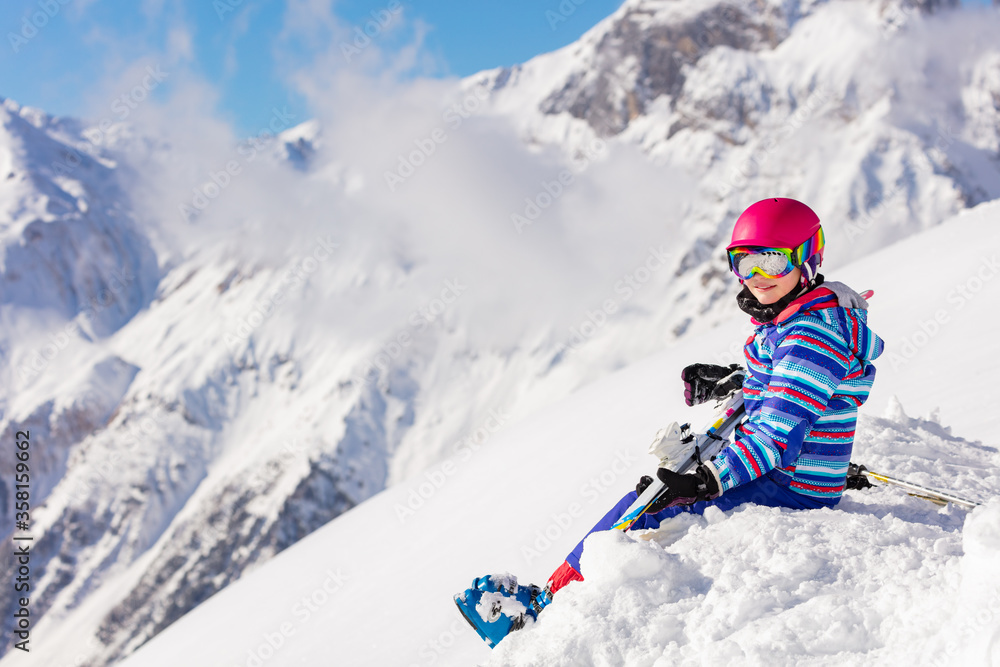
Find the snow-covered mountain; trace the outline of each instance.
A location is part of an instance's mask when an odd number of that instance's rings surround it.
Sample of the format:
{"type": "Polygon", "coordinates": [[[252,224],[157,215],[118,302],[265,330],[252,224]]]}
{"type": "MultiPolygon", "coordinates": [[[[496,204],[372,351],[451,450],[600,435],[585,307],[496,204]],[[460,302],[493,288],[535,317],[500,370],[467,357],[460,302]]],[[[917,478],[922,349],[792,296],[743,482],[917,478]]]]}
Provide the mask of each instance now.
{"type": "MultiPolygon", "coordinates": [[[[968,14],[948,12],[924,22],[916,4],[892,2],[697,2],[631,1],[573,45],[518,66],[487,72],[469,81],[493,89],[497,108],[515,118],[526,141],[565,144],[582,151],[595,136],[614,136],[641,147],[655,162],[698,174],[698,198],[688,224],[705,223],[705,243],[714,248],[730,215],[775,191],[791,191],[822,209],[835,224],[831,240],[850,243],[855,257],[938,222],[951,211],[1000,196],[995,177],[998,78],[995,47],[990,46],[995,14],[976,27],[968,14]],[[971,48],[957,58],[954,44],[959,40],[971,48]]],[[[951,3],[920,3],[923,11],[951,3]]]]}
{"type": "MultiPolygon", "coordinates": [[[[989,407],[1000,354],[994,333],[1000,281],[996,273],[962,306],[950,302],[938,275],[923,271],[928,256],[957,267],[948,285],[970,281],[982,266],[967,263],[967,234],[994,248],[1000,239],[995,201],[839,270],[836,278],[874,290],[869,323],[888,341],[872,394],[885,406],[880,412],[864,406],[852,459],[876,470],[986,503],[971,514],[953,507],[941,508],[888,486],[849,492],[835,509],[803,512],[753,506],[670,520],[648,543],[606,533],[590,539],[584,552],[585,581],[564,587],[534,625],[504,641],[492,653],[459,615],[450,597],[483,573],[513,572],[521,581],[543,582],[587,529],[656,462],[644,450],[659,426],[685,415],[703,424],[707,407],[684,408],[678,373],[690,360],[708,358],[741,334],[744,315],[592,384],[511,428],[470,457],[461,455],[381,494],[339,517],[185,616],[123,663],[125,667],[164,667],[186,660],[206,665],[408,665],[684,665],[776,664],[993,665],[1000,659],[1000,430],[1000,415],[989,407]],[[934,395],[941,413],[978,405],[979,429],[992,435],[985,442],[971,440],[932,413],[920,418],[891,397],[916,383],[934,395]],[[906,346],[937,308],[947,310],[947,321],[904,361],[906,346]]],[[[86,635],[67,633],[59,639],[82,642],[86,635]]]]}
{"type": "MultiPolygon", "coordinates": [[[[821,212],[829,238],[828,264],[835,269],[910,235],[922,236],[955,212],[1000,196],[1000,58],[997,13],[930,13],[939,3],[826,2],[707,2],[632,0],[575,44],[517,67],[470,77],[457,91],[419,82],[399,97],[372,101],[355,117],[310,122],[236,144],[219,126],[185,122],[182,130],[117,126],[96,142],[89,126],[4,102],[0,138],[2,432],[29,429],[35,438],[32,522],[38,632],[70,637],[53,658],[107,664],[126,655],[230,583],[393,483],[426,481],[424,469],[492,447],[496,435],[599,377],[731,321],[733,285],[718,252],[735,213],[756,199],[777,193],[802,198],[821,212]],[[400,183],[388,178],[441,126],[447,139],[400,183]]],[[[994,424],[970,403],[955,402],[942,415],[968,437],[985,438],[994,424]]],[[[934,406],[941,393],[915,381],[897,387],[905,405],[934,406]]],[[[729,336],[703,354],[731,361],[729,336]]],[[[953,388],[984,381],[945,375],[953,388]]],[[[900,374],[919,380],[918,364],[904,363],[900,374]]],[[[10,646],[11,614],[4,614],[3,647],[10,646]]],[[[0,608],[12,610],[11,590],[2,591],[0,608]]],[[[336,533],[347,550],[358,538],[336,533]]]]}

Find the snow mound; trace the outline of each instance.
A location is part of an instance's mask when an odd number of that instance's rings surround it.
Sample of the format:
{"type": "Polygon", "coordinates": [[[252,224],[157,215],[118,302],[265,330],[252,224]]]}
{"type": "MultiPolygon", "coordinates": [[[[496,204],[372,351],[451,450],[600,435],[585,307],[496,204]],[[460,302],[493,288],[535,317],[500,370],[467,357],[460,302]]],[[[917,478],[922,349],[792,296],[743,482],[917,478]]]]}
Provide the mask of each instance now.
{"type": "MultiPolygon", "coordinates": [[[[598,533],[587,539],[581,564],[587,580],[566,586],[533,626],[509,637],[494,650],[489,665],[612,665],[649,666],[753,664],[999,664],[1000,647],[1000,500],[994,499],[970,513],[909,497],[897,488],[883,487],[849,493],[836,508],[807,512],[747,505],[727,513],[712,509],[704,516],[680,516],[656,530],[630,536],[616,532],[598,533]]],[[[1000,485],[998,450],[958,438],[932,419],[909,418],[896,401],[884,418],[862,418],[854,457],[875,469],[951,490],[978,500],[995,495],[1000,485]]]]}

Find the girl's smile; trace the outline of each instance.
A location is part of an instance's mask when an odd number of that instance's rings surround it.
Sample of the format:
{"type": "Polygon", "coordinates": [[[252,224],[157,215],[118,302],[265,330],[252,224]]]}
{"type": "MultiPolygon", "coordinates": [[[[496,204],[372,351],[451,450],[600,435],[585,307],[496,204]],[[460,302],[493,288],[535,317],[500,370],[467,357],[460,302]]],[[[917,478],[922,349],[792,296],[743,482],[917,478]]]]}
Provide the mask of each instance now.
{"type": "Polygon", "coordinates": [[[792,272],[779,278],[769,279],[757,274],[745,282],[746,285],[761,304],[767,305],[777,302],[792,291],[799,283],[802,271],[796,267],[792,272]]]}

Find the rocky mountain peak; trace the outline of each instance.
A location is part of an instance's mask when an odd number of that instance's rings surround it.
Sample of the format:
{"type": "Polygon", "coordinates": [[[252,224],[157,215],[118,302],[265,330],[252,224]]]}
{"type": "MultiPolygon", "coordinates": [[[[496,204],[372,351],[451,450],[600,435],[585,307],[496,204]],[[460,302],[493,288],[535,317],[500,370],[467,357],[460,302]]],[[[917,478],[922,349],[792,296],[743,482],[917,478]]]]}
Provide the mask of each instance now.
{"type": "Polygon", "coordinates": [[[792,20],[783,8],[765,1],[700,3],[641,0],[625,4],[617,14],[585,37],[592,49],[587,68],[579,70],[567,79],[564,86],[548,95],[541,103],[540,111],[549,114],[568,113],[587,122],[600,136],[613,136],[624,130],[632,120],[645,113],[651,102],[664,95],[676,98],[684,86],[686,70],[713,48],[720,46],[753,51],[773,48],[786,37],[792,20]]]}

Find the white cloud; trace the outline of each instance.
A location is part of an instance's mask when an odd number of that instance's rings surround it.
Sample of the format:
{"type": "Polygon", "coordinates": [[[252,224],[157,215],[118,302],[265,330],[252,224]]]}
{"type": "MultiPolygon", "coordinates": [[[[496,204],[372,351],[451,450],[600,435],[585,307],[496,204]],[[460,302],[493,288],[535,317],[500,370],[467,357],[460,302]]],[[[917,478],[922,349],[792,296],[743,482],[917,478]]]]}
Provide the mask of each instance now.
{"type": "Polygon", "coordinates": [[[194,56],[191,30],[185,25],[181,24],[177,24],[170,29],[167,36],[167,58],[170,63],[174,64],[184,61],[188,62],[193,61],[194,56]]]}
{"type": "MultiPolygon", "coordinates": [[[[510,216],[524,213],[527,199],[538,199],[570,165],[567,157],[555,151],[530,152],[504,119],[479,112],[455,127],[445,119],[445,105],[457,98],[459,81],[414,77],[426,64],[422,38],[426,27],[406,23],[405,17],[383,35],[391,49],[375,38],[352,64],[345,61],[335,36],[350,36],[326,2],[300,0],[289,4],[282,38],[291,84],[308,99],[310,115],[322,123],[322,145],[307,174],[238,147],[234,129],[216,115],[219,90],[187,69],[190,32],[178,27],[162,60],[170,64],[170,86],[164,99],[151,99],[135,109],[127,120],[152,141],[139,143],[129,161],[136,166],[135,207],[176,256],[220,246],[243,258],[247,265],[277,265],[293,257],[318,234],[330,234],[345,250],[336,268],[324,269],[329,295],[300,318],[321,323],[331,334],[375,340],[406,324],[411,313],[439,293],[444,280],[458,280],[469,289],[450,314],[453,325],[466,327],[475,345],[505,345],[528,329],[549,326],[557,339],[589,309],[614,296],[614,283],[644,261],[650,246],[660,246],[676,232],[688,187],[683,177],[654,166],[632,146],[610,146],[573,179],[531,225],[518,233],[510,216]],[[180,206],[193,204],[194,192],[235,162],[240,170],[192,223],[181,218],[180,206]],[[437,131],[445,137],[412,176],[391,192],[385,178],[437,131]],[[329,38],[322,50],[306,61],[296,47],[322,34],[329,38]],[[148,148],[169,145],[168,153],[148,148]]],[[[104,82],[104,101],[130,89],[155,58],[150,56],[104,82]]],[[[274,129],[284,129],[309,119],[277,117],[274,129]]]]}

